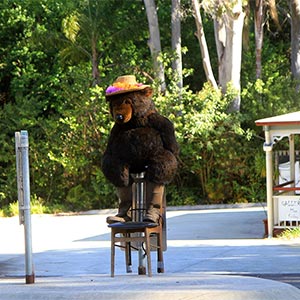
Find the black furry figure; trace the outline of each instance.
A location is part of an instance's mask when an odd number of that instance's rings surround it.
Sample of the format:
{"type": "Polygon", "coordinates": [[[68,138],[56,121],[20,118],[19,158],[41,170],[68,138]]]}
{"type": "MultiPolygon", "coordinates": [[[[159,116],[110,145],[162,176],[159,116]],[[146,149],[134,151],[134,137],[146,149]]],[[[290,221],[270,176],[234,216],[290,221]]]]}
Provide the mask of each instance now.
{"type": "MultiPolygon", "coordinates": [[[[170,182],[173,178],[177,169],[177,157],[179,153],[179,148],[175,136],[173,124],[169,120],[158,113],[151,98],[152,94],[152,90],[150,86],[140,84],[135,88],[127,84],[128,78],[136,77],[127,75],[118,78],[118,80],[125,78],[125,83],[119,85],[115,83],[116,89],[111,85],[112,93],[108,93],[109,89],[106,92],[106,98],[109,103],[110,111],[115,123],[111,131],[106,150],[103,157],[102,168],[104,174],[109,181],[114,185],[119,188],[131,186],[132,182],[131,173],[136,173],[145,172],[145,180],[157,186],[162,186],[170,182]],[[128,88],[119,90],[118,87],[126,86],[128,88]]],[[[121,197],[122,191],[119,191],[120,199],[121,197]]],[[[129,198],[126,200],[129,205],[129,198]]]]}

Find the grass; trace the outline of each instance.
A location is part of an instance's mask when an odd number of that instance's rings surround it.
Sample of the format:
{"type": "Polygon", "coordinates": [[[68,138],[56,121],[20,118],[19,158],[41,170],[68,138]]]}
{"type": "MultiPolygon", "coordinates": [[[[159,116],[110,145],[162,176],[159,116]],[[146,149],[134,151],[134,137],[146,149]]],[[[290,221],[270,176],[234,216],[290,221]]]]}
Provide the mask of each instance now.
{"type": "MultiPolygon", "coordinates": [[[[30,206],[31,210],[31,214],[42,214],[46,213],[53,214],[69,211],[62,205],[56,205],[49,207],[44,205],[40,199],[33,198],[31,201],[30,206]]],[[[0,209],[0,217],[11,217],[19,215],[19,206],[17,201],[16,201],[0,209]]]]}
{"type": "Polygon", "coordinates": [[[283,231],[278,237],[279,238],[289,240],[295,239],[299,239],[300,237],[300,227],[297,227],[293,228],[289,228],[283,231]]]}

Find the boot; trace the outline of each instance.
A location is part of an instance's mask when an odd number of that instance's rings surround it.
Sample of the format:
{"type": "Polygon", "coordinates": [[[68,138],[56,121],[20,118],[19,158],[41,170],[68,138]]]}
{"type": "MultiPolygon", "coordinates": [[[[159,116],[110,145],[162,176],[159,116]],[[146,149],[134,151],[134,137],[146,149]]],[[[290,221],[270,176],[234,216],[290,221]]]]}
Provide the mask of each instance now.
{"type": "Polygon", "coordinates": [[[160,210],[162,206],[163,200],[164,189],[164,185],[160,185],[152,182],[147,181],[146,186],[146,213],[143,219],[144,222],[159,223],[159,220],[161,216],[160,210]]]}
{"type": "Polygon", "coordinates": [[[108,216],[106,220],[107,223],[110,224],[118,222],[126,222],[131,221],[131,212],[129,211],[131,206],[132,206],[132,187],[130,186],[128,187],[118,187],[117,190],[117,194],[119,198],[119,205],[118,212],[116,216],[108,216]]]}

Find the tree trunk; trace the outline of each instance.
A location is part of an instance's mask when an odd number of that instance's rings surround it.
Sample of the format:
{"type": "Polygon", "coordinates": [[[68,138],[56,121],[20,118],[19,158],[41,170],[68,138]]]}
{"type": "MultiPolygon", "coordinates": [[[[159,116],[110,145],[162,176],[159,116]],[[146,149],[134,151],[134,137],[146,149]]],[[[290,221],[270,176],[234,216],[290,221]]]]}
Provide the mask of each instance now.
{"type": "Polygon", "coordinates": [[[92,72],[93,82],[93,86],[97,85],[100,83],[99,60],[98,56],[99,57],[97,48],[96,43],[97,45],[96,39],[93,37],[91,42],[92,46],[92,58],[91,56],[92,64],[92,72]]]}
{"type": "Polygon", "coordinates": [[[255,35],[256,55],[256,79],[261,78],[262,74],[262,58],[263,36],[263,31],[264,23],[263,19],[264,15],[263,6],[263,0],[256,0],[255,9],[255,16],[254,14],[255,20],[255,35]]]}
{"type": "Polygon", "coordinates": [[[172,0],[171,18],[172,40],[172,49],[176,56],[172,64],[172,68],[177,80],[177,84],[180,90],[181,90],[183,86],[182,69],[182,65],[181,44],[181,21],[180,4],[181,0],[172,0]]]}
{"type": "Polygon", "coordinates": [[[233,86],[237,91],[237,95],[233,101],[229,109],[229,112],[240,111],[240,77],[241,65],[242,43],[242,37],[244,17],[245,15],[242,9],[242,0],[238,0],[232,9],[226,11],[220,18],[215,18],[214,22],[215,30],[215,37],[216,41],[219,65],[219,83],[221,86],[223,93],[226,93],[227,88],[227,84],[231,82],[233,86]]]}
{"type": "Polygon", "coordinates": [[[268,0],[267,3],[267,4],[269,7],[269,13],[278,30],[281,30],[281,26],[279,21],[278,14],[276,6],[276,0],[268,0]]]}
{"type": "Polygon", "coordinates": [[[148,43],[153,61],[155,75],[159,81],[161,87],[161,91],[164,92],[166,88],[164,70],[163,64],[158,60],[159,55],[161,52],[160,33],[156,7],[155,2],[154,0],[144,0],[147,15],[150,37],[148,43]]]}
{"type": "MultiPolygon", "coordinates": [[[[293,78],[297,80],[300,80],[300,0],[291,0],[290,2],[291,18],[291,70],[293,78]]],[[[300,84],[298,84],[297,87],[297,91],[300,91],[300,84]]]]}
{"type": "Polygon", "coordinates": [[[196,23],[197,31],[196,35],[198,39],[202,58],[202,62],[203,66],[206,76],[208,82],[210,82],[215,89],[218,89],[218,86],[214,76],[210,61],[210,58],[208,49],[204,32],[201,15],[200,12],[200,8],[198,0],[192,0],[195,21],[196,23]]]}

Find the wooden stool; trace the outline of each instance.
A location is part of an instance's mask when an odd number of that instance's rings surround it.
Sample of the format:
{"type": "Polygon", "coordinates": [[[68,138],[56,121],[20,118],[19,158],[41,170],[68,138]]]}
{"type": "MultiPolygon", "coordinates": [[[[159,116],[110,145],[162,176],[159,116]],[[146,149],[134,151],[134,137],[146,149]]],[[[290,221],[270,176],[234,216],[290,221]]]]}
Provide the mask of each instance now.
{"type": "Polygon", "coordinates": [[[160,210],[160,218],[158,223],[142,222],[146,209],[145,188],[147,188],[145,184],[144,177],[145,173],[144,173],[131,174],[134,180],[133,189],[132,210],[132,218],[133,222],[121,222],[108,225],[111,229],[111,277],[114,277],[115,255],[115,247],[117,246],[125,249],[125,253],[126,269],[128,273],[132,272],[131,253],[131,248],[139,251],[139,261],[138,274],[142,275],[146,274],[145,257],[147,257],[148,276],[152,276],[151,261],[151,249],[157,249],[157,269],[158,273],[164,273],[163,252],[166,247],[163,241],[165,237],[165,195],[164,195],[162,204],[160,210]],[[154,246],[152,241],[156,241],[154,246]]]}
{"type": "MultiPolygon", "coordinates": [[[[124,223],[115,223],[108,225],[111,229],[111,277],[114,277],[115,255],[115,246],[125,248],[125,254],[126,268],[127,272],[131,272],[131,248],[138,250],[133,244],[140,243],[144,243],[146,248],[143,248],[145,254],[143,255],[147,256],[147,260],[148,276],[152,277],[151,256],[151,247],[157,248],[157,273],[164,273],[163,250],[162,227],[162,222],[158,223],[136,222],[128,222],[124,223]],[[150,236],[157,235],[157,245],[151,245],[151,241],[150,236]]],[[[146,270],[140,269],[144,267],[139,266],[139,274],[146,274],[146,270]]]]}

